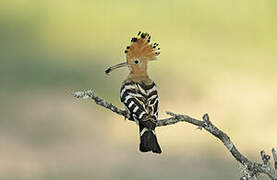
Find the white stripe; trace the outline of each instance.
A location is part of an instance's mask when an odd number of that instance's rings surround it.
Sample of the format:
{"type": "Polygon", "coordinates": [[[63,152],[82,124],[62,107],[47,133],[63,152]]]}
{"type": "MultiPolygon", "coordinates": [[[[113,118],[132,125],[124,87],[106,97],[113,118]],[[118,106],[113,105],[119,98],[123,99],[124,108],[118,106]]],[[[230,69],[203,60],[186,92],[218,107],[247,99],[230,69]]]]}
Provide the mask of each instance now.
{"type": "Polygon", "coordinates": [[[124,103],[128,103],[126,102],[131,98],[133,97],[129,95],[125,97],[127,98],[124,100],[124,103]]]}
{"type": "Polygon", "coordinates": [[[146,91],[138,84],[138,86],[141,92],[142,93],[146,95],[147,95],[146,91]]]}
{"type": "Polygon", "coordinates": [[[156,134],[154,130],[152,130],[152,133],[155,135],[156,134]]]}
{"type": "Polygon", "coordinates": [[[136,112],[139,108],[140,107],[136,106],[133,111],[135,114],[136,112]]]}
{"type": "Polygon", "coordinates": [[[146,112],[141,112],[140,116],[139,114],[139,119],[143,118],[142,117],[145,113],[146,112]]]}
{"type": "Polygon", "coordinates": [[[133,118],[137,125],[138,123],[139,125],[139,122],[137,118],[136,114],[132,114],[133,118]]]}
{"type": "Polygon", "coordinates": [[[141,132],[140,131],[140,136],[142,136],[147,130],[148,132],[148,130],[145,126],[141,132]]]}
{"type": "Polygon", "coordinates": [[[146,100],[151,101],[149,100],[153,99],[157,97],[156,93],[155,95],[153,95],[149,98],[146,100]]]}
{"type": "Polygon", "coordinates": [[[136,97],[144,97],[142,95],[138,93],[134,94],[135,93],[130,93],[128,94],[136,97]]]}
{"type": "Polygon", "coordinates": [[[158,108],[157,110],[154,114],[154,115],[156,118],[157,120],[158,118],[158,108]]]}
{"type": "Polygon", "coordinates": [[[132,85],[127,85],[125,86],[124,86],[123,90],[121,92],[120,97],[122,97],[125,91],[130,89],[134,89],[135,87],[132,85]]]}
{"type": "Polygon", "coordinates": [[[153,91],[157,90],[156,86],[154,85],[151,89],[147,90],[147,93],[148,95],[153,91]]]}
{"type": "Polygon", "coordinates": [[[125,87],[121,92],[120,96],[121,98],[126,90],[125,87]]]}
{"type": "Polygon", "coordinates": [[[128,106],[130,109],[134,103],[132,100],[128,106]]]}
{"type": "Polygon", "coordinates": [[[137,125],[138,124],[139,126],[139,122],[135,114],[133,114],[134,119],[137,125]]]}
{"type": "Polygon", "coordinates": [[[151,104],[148,105],[155,105],[157,103],[158,99],[157,97],[156,100],[151,104]]]}
{"type": "MultiPolygon", "coordinates": [[[[154,85],[151,89],[147,90],[144,90],[138,83],[137,85],[138,87],[143,94],[148,95],[153,91],[157,90],[156,85],[154,85]]],[[[133,85],[127,85],[125,86],[124,86],[123,90],[121,92],[120,97],[122,97],[126,90],[133,89],[135,89],[135,86],[133,85]]],[[[142,97],[139,93],[137,96],[137,94],[134,96],[142,97]]],[[[133,92],[132,94],[134,95],[133,92]]]]}

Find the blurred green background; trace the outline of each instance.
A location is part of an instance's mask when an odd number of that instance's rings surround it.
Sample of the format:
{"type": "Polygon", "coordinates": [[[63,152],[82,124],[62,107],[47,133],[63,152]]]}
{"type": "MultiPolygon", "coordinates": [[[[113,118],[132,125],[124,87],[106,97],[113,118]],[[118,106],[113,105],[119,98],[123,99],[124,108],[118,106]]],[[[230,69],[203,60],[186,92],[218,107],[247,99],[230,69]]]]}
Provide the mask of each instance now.
{"type": "Polygon", "coordinates": [[[113,72],[110,77],[103,74],[106,67],[123,61],[125,56],[123,52],[130,40],[139,30],[149,32],[153,40],[160,43],[161,53],[159,60],[150,64],[150,77],[158,84],[160,99],[160,118],[166,117],[165,110],[187,114],[199,119],[207,111],[215,125],[229,134],[241,152],[253,160],[259,161],[259,151],[263,149],[269,152],[273,146],[277,146],[276,120],[277,100],[276,66],[277,62],[277,0],[224,0],[220,1],[214,0],[141,1],[83,0],[0,0],[0,179],[7,180],[97,179],[102,180],[153,179],[236,179],[240,177],[239,165],[219,141],[206,132],[197,130],[192,125],[183,123],[157,129],[158,138],[163,150],[162,156],[149,153],[143,154],[138,151],[138,129],[136,125],[109,111],[96,105],[93,101],[74,99],[70,92],[93,88],[98,95],[120,107],[119,94],[121,83],[127,75],[128,69],[113,72]]]}

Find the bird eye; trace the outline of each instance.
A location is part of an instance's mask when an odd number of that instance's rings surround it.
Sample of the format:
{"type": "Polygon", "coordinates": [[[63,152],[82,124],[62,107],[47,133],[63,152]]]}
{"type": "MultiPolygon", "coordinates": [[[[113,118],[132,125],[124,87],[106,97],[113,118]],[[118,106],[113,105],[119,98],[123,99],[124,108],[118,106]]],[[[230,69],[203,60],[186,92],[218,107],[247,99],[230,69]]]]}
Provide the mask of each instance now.
{"type": "Polygon", "coordinates": [[[135,60],[134,63],[137,64],[139,63],[139,60],[135,60]]]}

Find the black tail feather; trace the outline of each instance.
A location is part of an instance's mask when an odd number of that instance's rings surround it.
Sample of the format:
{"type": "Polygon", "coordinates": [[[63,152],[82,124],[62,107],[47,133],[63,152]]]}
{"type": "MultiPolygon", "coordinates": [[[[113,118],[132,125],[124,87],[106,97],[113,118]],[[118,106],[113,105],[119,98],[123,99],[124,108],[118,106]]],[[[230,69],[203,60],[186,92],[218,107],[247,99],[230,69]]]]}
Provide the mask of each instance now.
{"type": "Polygon", "coordinates": [[[153,131],[146,128],[143,129],[145,130],[140,131],[140,150],[141,152],[145,152],[152,151],[154,153],[160,153],[162,152],[160,147],[157,141],[156,135],[155,135],[153,131]]]}

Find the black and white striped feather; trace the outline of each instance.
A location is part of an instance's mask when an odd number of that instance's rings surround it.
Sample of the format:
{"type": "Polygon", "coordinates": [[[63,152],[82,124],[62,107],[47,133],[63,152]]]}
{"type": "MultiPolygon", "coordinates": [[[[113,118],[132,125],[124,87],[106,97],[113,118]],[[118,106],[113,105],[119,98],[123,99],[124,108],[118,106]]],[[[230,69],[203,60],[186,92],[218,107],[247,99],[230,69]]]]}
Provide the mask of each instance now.
{"type": "Polygon", "coordinates": [[[129,112],[131,117],[130,118],[134,120],[139,124],[140,130],[140,137],[141,139],[140,150],[144,152],[148,151],[152,151],[156,153],[161,153],[161,150],[156,138],[155,132],[156,122],[158,118],[158,102],[159,104],[157,89],[155,83],[153,82],[147,85],[141,81],[140,83],[131,81],[123,82],[120,92],[120,98],[125,107],[129,112]]]}

